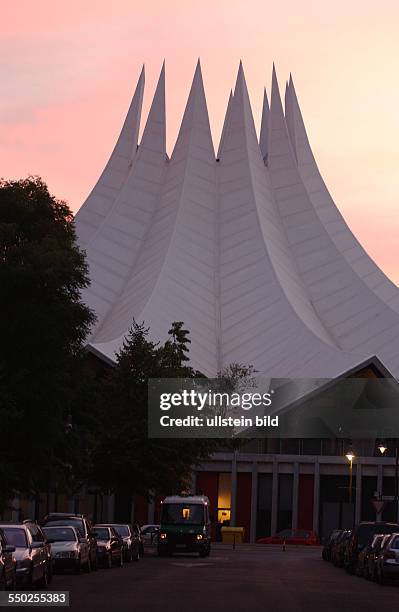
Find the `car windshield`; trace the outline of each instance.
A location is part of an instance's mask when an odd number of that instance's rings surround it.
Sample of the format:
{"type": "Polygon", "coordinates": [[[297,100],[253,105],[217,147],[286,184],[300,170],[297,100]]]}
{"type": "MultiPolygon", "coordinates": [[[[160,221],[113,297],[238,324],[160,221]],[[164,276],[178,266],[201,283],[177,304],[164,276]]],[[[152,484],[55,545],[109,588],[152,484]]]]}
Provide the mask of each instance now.
{"type": "Polygon", "coordinates": [[[110,539],[109,531],[108,528],[102,527],[95,527],[94,529],[97,535],[97,538],[101,540],[106,540],[110,539]]]}
{"type": "Polygon", "coordinates": [[[282,531],[277,534],[277,537],[282,538],[293,537],[293,531],[289,529],[287,529],[282,531]]]}
{"type": "Polygon", "coordinates": [[[81,537],[85,537],[85,533],[83,521],[81,518],[67,517],[62,519],[61,518],[57,519],[50,519],[46,521],[46,526],[68,526],[68,525],[76,527],[79,531],[81,537]]]}
{"type": "Polygon", "coordinates": [[[164,524],[181,524],[204,525],[204,506],[201,504],[180,504],[162,504],[161,521],[164,524]]]}
{"type": "Polygon", "coordinates": [[[130,535],[128,526],[124,525],[116,525],[114,527],[119,536],[124,537],[126,537],[130,535]]]}
{"type": "Polygon", "coordinates": [[[380,524],[372,524],[368,525],[361,525],[358,530],[357,535],[359,545],[365,546],[374,534],[391,534],[397,532],[399,527],[398,525],[380,524]]]}
{"type": "Polygon", "coordinates": [[[44,527],[43,530],[47,538],[55,542],[71,542],[76,541],[76,535],[73,529],[67,527],[61,528],[57,528],[53,527],[49,528],[44,527]]]}
{"type": "Polygon", "coordinates": [[[396,537],[392,542],[390,546],[390,548],[395,549],[399,549],[399,537],[396,537]]]}
{"type": "Polygon", "coordinates": [[[28,544],[27,542],[26,533],[24,529],[12,528],[3,528],[4,533],[8,544],[16,547],[17,548],[27,548],[28,544]]]}

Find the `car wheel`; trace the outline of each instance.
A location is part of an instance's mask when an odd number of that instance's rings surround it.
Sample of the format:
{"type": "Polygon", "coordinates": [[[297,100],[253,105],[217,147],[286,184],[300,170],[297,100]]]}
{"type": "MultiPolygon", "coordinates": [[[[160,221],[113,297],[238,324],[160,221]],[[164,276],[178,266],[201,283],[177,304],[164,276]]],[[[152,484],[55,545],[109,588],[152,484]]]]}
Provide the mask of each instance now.
{"type": "Polygon", "coordinates": [[[123,553],[121,549],[119,560],[118,566],[121,567],[123,567],[124,564],[123,553]]]}
{"type": "Polygon", "coordinates": [[[90,573],[92,568],[91,567],[91,561],[89,556],[87,562],[85,565],[85,571],[86,573],[90,573]]]}
{"type": "Polygon", "coordinates": [[[144,556],[144,547],[143,543],[140,543],[139,548],[139,552],[140,556],[144,556]]]}
{"type": "Polygon", "coordinates": [[[81,560],[80,558],[76,561],[75,566],[75,574],[79,575],[81,571],[81,560]]]}
{"type": "Polygon", "coordinates": [[[0,591],[2,591],[6,590],[6,582],[5,578],[4,571],[0,574],[0,591]]]}
{"type": "Polygon", "coordinates": [[[131,552],[132,556],[132,560],[135,562],[138,562],[140,558],[140,554],[139,547],[136,547],[134,554],[133,551],[131,552]]]}
{"type": "Polygon", "coordinates": [[[106,568],[109,569],[113,568],[112,567],[112,553],[110,552],[107,556],[106,564],[106,568]]]}

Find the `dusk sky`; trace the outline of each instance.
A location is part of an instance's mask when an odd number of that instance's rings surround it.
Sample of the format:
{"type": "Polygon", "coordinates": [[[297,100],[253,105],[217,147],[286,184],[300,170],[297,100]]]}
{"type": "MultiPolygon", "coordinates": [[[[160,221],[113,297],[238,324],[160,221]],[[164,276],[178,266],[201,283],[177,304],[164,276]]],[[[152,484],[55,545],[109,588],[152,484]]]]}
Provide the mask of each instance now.
{"type": "Polygon", "coordinates": [[[96,181],[117,139],[143,63],[147,71],[143,118],[147,115],[162,61],[166,60],[168,153],[173,148],[198,56],[201,60],[215,149],[217,147],[229,92],[234,84],[240,58],[243,62],[256,125],[259,129],[263,88],[270,90],[272,64],[275,60],[282,95],[286,78],[291,70],[312,146],[324,179],[347,222],[373,258],[394,281],[399,282],[399,175],[397,168],[399,161],[399,4],[397,0],[292,1],[242,0],[104,0],[0,0],[0,78],[3,90],[0,103],[0,175],[5,178],[19,178],[33,173],[42,176],[55,196],[66,200],[76,212],[96,181]]]}

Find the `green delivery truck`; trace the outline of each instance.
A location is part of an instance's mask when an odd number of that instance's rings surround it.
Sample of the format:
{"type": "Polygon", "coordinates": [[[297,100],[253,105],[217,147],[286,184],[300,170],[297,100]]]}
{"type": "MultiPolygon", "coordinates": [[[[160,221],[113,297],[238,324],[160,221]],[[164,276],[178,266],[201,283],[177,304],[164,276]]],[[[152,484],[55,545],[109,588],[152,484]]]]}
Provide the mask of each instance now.
{"type": "Polygon", "coordinates": [[[198,552],[201,557],[209,556],[211,547],[211,527],[210,518],[209,499],[204,496],[170,496],[165,498],[161,504],[160,530],[158,538],[158,556],[170,556],[175,552],[198,552]]]}

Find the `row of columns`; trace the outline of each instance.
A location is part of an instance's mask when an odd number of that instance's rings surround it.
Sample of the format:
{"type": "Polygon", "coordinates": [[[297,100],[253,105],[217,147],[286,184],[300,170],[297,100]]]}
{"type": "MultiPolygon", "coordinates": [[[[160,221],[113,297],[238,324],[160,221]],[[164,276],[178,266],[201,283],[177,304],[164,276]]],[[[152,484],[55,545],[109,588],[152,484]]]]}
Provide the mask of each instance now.
{"type": "MultiPolygon", "coordinates": [[[[258,499],[258,465],[255,460],[252,465],[251,503],[250,526],[250,542],[256,542],[257,503],[258,499]]],[[[271,534],[277,533],[278,515],[278,461],[274,457],[272,468],[272,496],[271,519],[271,534]]],[[[313,516],[312,518],[313,530],[317,533],[319,524],[320,489],[320,465],[317,460],[314,464],[313,516]]],[[[300,462],[296,461],[293,464],[293,483],[292,506],[292,528],[297,530],[298,524],[299,490],[299,466],[300,462]]],[[[231,524],[233,527],[236,523],[237,491],[237,453],[235,452],[232,459],[231,494],[231,524]]],[[[362,464],[357,462],[355,471],[356,477],[355,508],[355,523],[360,522],[361,514],[362,478],[362,464]]],[[[382,479],[383,469],[382,465],[378,465],[377,489],[382,491],[382,479]]]]}

